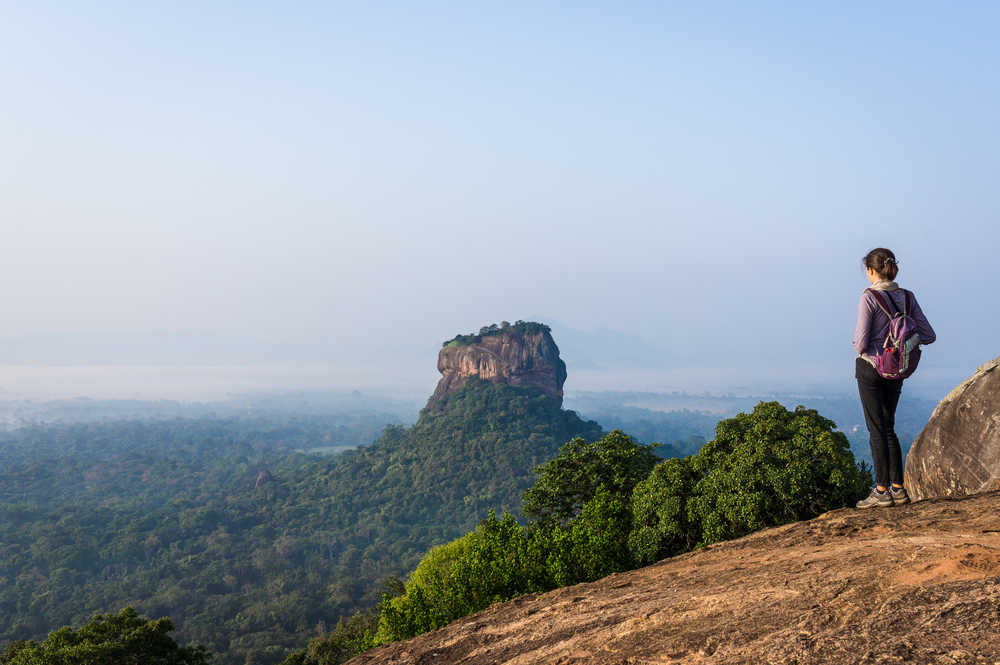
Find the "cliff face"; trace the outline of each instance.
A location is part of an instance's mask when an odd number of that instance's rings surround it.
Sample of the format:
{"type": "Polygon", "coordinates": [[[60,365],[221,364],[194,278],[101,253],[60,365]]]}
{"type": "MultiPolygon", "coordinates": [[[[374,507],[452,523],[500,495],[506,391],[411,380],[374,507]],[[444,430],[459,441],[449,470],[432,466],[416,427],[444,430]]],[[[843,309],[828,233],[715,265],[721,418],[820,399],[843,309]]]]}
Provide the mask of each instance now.
{"type": "Polygon", "coordinates": [[[521,665],[537,663],[604,665],[690,664],[737,665],[764,663],[791,665],[906,664],[974,665],[1000,662],[1000,493],[994,492],[958,499],[934,499],[891,509],[867,510],[839,509],[809,521],[777,527],[593,582],[525,596],[487,609],[420,636],[357,656],[350,665],[521,665]]]}
{"type": "Polygon", "coordinates": [[[427,405],[428,409],[440,409],[449,395],[457,391],[472,377],[495,383],[519,387],[535,388],[552,397],[561,405],[563,396],[563,385],[567,376],[565,364],[559,356],[559,351],[547,327],[531,323],[532,329],[526,330],[521,326],[509,326],[487,335],[468,336],[469,341],[451,341],[440,350],[437,367],[442,376],[427,405]]]}
{"type": "Polygon", "coordinates": [[[957,387],[939,403],[926,426],[915,441],[907,455],[904,482],[912,496],[916,499],[939,496],[956,496],[1000,488],[1000,368],[1000,356],[979,368],[975,374],[957,387]]]}

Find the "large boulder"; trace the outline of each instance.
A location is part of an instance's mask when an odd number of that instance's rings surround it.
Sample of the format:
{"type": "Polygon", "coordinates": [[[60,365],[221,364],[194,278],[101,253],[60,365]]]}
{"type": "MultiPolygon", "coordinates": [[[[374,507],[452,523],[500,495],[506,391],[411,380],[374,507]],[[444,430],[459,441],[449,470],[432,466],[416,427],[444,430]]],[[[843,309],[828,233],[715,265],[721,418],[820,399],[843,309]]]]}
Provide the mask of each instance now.
{"type": "Polygon", "coordinates": [[[940,496],[954,496],[977,493],[1000,488],[1000,370],[1000,356],[977,369],[976,373],[959,385],[938,404],[928,423],[913,444],[907,457],[904,476],[904,483],[913,497],[919,499],[940,496]]]}

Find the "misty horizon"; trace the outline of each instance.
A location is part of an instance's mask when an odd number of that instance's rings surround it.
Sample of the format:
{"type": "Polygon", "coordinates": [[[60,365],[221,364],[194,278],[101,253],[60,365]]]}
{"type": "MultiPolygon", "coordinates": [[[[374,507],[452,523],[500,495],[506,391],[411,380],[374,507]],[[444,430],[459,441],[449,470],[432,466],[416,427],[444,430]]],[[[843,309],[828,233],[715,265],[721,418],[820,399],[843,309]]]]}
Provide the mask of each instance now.
{"type": "MultiPolygon", "coordinates": [[[[440,377],[436,369],[437,352],[448,336],[419,348],[415,343],[382,355],[375,353],[355,359],[369,362],[347,366],[322,359],[311,361],[306,357],[288,363],[280,353],[269,361],[262,348],[245,339],[242,346],[223,339],[206,340],[198,335],[105,336],[93,334],[70,340],[40,336],[5,344],[7,363],[0,354],[0,373],[4,378],[0,400],[92,398],[96,399],[173,400],[184,402],[221,401],[252,392],[278,393],[299,391],[358,390],[413,399],[430,394],[440,377]],[[9,362],[17,354],[37,362],[9,362]],[[63,362],[39,362],[48,354],[63,362]],[[91,357],[102,362],[73,360],[91,357]],[[256,362],[246,362],[247,356],[259,358],[256,362]]],[[[853,375],[821,367],[782,365],[768,372],[722,367],[693,366],[674,352],[636,334],[604,329],[583,332],[554,322],[552,332],[568,370],[566,392],[606,391],[621,392],[763,395],[782,393],[839,394],[855,392],[853,375]]],[[[907,390],[928,397],[945,394],[975,370],[973,366],[965,376],[936,368],[926,369],[926,365],[907,383],[907,390]]]]}

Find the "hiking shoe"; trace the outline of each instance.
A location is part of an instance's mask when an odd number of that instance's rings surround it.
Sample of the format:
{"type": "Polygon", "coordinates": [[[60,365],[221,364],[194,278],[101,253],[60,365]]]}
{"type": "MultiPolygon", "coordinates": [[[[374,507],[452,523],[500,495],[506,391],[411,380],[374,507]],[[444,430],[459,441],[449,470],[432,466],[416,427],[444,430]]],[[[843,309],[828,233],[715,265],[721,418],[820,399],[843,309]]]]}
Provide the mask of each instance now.
{"type": "Polygon", "coordinates": [[[856,503],[856,508],[889,507],[893,505],[893,500],[888,491],[886,492],[880,492],[874,487],[868,496],[856,503]]]}
{"type": "Polygon", "coordinates": [[[911,500],[905,488],[901,487],[900,488],[890,487],[888,492],[890,497],[891,497],[894,505],[904,505],[910,502],[911,500]]]}

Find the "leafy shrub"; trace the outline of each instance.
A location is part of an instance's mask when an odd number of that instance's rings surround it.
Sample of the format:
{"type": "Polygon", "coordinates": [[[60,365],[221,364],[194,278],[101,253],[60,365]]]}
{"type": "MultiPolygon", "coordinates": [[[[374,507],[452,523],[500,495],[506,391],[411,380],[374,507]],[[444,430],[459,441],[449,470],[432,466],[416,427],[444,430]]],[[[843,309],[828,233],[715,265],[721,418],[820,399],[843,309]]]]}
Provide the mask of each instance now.
{"type": "Polygon", "coordinates": [[[744,413],[717,423],[716,437],[690,458],[668,460],[657,467],[648,479],[638,485],[632,499],[634,527],[629,535],[629,546],[637,562],[647,563],[709,543],[739,537],[759,529],[814,517],[825,511],[848,505],[865,492],[871,480],[866,468],[857,466],[844,434],[834,431],[835,424],[812,410],[800,406],[790,412],[778,402],[760,402],[749,415],[744,413]]]}
{"type": "Polygon", "coordinates": [[[534,549],[545,556],[546,588],[555,588],[592,580],[632,568],[632,558],[628,546],[631,517],[627,502],[609,492],[604,486],[599,485],[593,498],[584,505],[580,515],[566,526],[554,526],[548,529],[539,529],[535,532],[541,544],[534,549]]]}
{"type": "Polygon", "coordinates": [[[632,529],[628,536],[628,546],[636,562],[643,565],[692,549],[699,537],[696,526],[689,522],[687,514],[687,502],[699,477],[693,462],[693,456],[669,459],[657,465],[648,477],[637,485],[631,497],[632,529]]]}
{"type": "Polygon", "coordinates": [[[508,512],[499,520],[491,510],[489,516],[473,531],[455,541],[431,550],[414,572],[401,597],[383,600],[376,642],[382,644],[410,637],[443,625],[484,608],[490,604],[541,589],[537,565],[531,564],[538,559],[529,552],[529,540],[524,530],[508,512]]]}
{"type": "Polygon", "coordinates": [[[615,430],[590,444],[578,437],[571,440],[561,447],[558,455],[535,469],[537,480],[523,495],[522,513],[539,523],[548,526],[565,523],[580,514],[585,504],[596,496],[598,486],[603,486],[610,495],[627,503],[635,486],[647,476],[659,460],[653,451],[656,446],[640,444],[620,430],[615,430]]]}
{"type": "Polygon", "coordinates": [[[701,524],[701,542],[705,544],[741,536],[762,528],[810,518],[829,510],[847,505],[865,492],[871,479],[856,465],[845,435],[834,430],[835,425],[816,411],[799,406],[792,413],[777,402],[760,402],[750,414],[741,414],[718,423],[715,439],[704,446],[695,458],[696,469],[701,476],[688,507],[689,520],[701,524]]]}
{"type": "Polygon", "coordinates": [[[152,620],[142,617],[131,607],[127,607],[117,615],[95,615],[90,622],[78,629],[63,627],[49,634],[40,644],[33,641],[13,642],[0,657],[2,665],[118,665],[122,663],[156,663],[162,665],[203,665],[209,662],[210,656],[203,646],[181,647],[167,634],[174,629],[168,618],[152,620]]]}
{"type": "Polygon", "coordinates": [[[282,661],[281,665],[340,665],[359,653],[374,647],[374,635],[378,622],[378,612],[374,610],[357,613],[349,618],[341,618],[330,633],[322,637],[311,640],[307,649],[295,652],[289,655],[282,661]]]}

